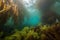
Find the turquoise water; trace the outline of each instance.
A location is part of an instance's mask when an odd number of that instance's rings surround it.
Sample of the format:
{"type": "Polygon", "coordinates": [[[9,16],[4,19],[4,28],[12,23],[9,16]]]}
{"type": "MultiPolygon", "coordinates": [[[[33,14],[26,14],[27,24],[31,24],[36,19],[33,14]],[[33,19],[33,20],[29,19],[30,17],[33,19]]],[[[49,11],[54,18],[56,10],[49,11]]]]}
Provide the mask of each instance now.
{"type": "MultiPolygon", "coordinates": [[[[20,23],[20,17],[19,20],[19,26],[18,24],[19,27],[26,26],[35,26],[39,24],[40,22],[41,24],[41,13],[39,9],[38,11],[37,7],[36,9],[34,4],[35,2],[36,1],[32,2],[30,2],[26,0],[27,2],[24,3],[25,8],[24,6],[25,10],[26,9],[23,13],[24,15],[24,19],[22,16],[23,21],[22,19],[22,23],[20,23]],[[25,3],[26,3],[26,4],[25,5],[25,3]]],[[[12,26],[13,24],[14,26],[14,22],[12,17],[10,17],[7,22],[6,25],[12,26]]],[[[24,9],[23,8],[23,10],[24,10],[24,9]]]]}
{"type": "Polygon", "coordinates": [[[29,3],[29,2],[26,3],[25,1],[26,5],[25,3],[25,8],[28,10],[25,10],[29,12],[25,15],[28,15],[24,17],[24,24],[26,25],[30,25],[28,26],[32,25],[30,26],[35,26],[41,22],[41,18],[40,20],[41,14],[40,12],[37,8],[36,10],[35,6],[33,2],[29,3]],[[27,6],[27,4],[28,4],[28,5],[27,6]]]}

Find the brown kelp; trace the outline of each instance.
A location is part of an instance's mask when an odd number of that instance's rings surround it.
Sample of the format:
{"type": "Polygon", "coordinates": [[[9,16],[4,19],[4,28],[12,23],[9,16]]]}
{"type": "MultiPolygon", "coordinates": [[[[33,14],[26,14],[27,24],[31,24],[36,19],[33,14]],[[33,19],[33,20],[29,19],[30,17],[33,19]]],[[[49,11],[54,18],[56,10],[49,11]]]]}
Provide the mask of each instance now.
{"type": "MultiPolygon", "coordinates": [[[[25,27],[25,28],[21,30],[15,29],[15,32],[12,34],[8,36],[6,36],[5,35],[4,40],[60,40],[60,23],[55,23],[51,25],[48,25],[38,26],[34,28],[25,27]]],[[[2,31],[0,35],[3,35],[3,33],[2,31]]]]}
{"type": "MultiPolygon", "coordinates": [[[[44,11],[40,14],[40,10],[37,9],[36,10],[34,6],[35,4],[33,5],[32,3],[33,3],[31,0],[27,2],[29,4],[27,4],[27,7],[26,4],[24,5],[24,3],[23,4],[21,0],[19,1],[17,0],[16,1],[13,1],[13,0],[0,0],[0,40],[60,40],[60,22],[59,21],[60,21],[60,15],[59,15],[56,12],[50,9],[50,7],[49,6],[52,5],[53,2],[52,2],[53,0],[50,0],[48,1],[48,0],[45,1],[44,0],[42,4],[43,4],[44,2],[47,2],[46,5],[42,5],[43,6],[43,8],[47,8],[47,10],[44,9],[40,9],[44,11]],[[14,23],[13,26],[7,25],[5,23],[8,21],[8,19],[10,19],[10,17],[12,17],[12,19],[13,19],[14,23]],[[36,20],[39,21],[39,23],[37,25],[35,25],[34,26],[32,24],[34,24],[37,23],[36,20]],[[42,23],[40,23],[41,22],[41,20],[38,20],[39,18],[42,19],[42,23]],[[25,19],[25,23],[24,23],[24,18],[26,17],[26,19],[25,19]],[[32,3],[30,4],[30,1],[31,1],[32,3]],[[19,26],[20,29],[17,28],[19,26]],[[40,18],[40,16],[43,16],[40,18]],[[24,28],[22,29],[23,26],[24,28]],[[30,5],[29,7],[28,5],[30,5]],[[20,2],[21,2],[21,5],[20,2]],[[50,4],[51,1],[51,4],[50,4]],[[31,4],[32,4],[32,7],[31,4]],[[47,6],[47,5],[49,5],[47,6]],[[35,13],[37,13],[35,14],[35,13]],[[41,14],[43,14],[41,15],[41,14]],[[39,16],[37,17],[37,16],[39,16]],[[20,23],[20,22],[22,22],[20,23]],[[30,23],[32,23],[30,24],[30,23]],[[23,24],[21,25],[21,24],[23,24]],[[17,1],[17,2],[16,2],[17,1]],[[28,2],[29,2],[29,3],[28,2]],[[45,7],[44,7],[45,6],[45,7]],[[39,12],[38,12],[39,11],[39,12]],[[39,15],[40,14],[40,15],[39,15]],[[30,19],[31,19],[31,20],[30,19]],[[40,23],[40,24],[39,23],[40,23]],[[26,26],[26,27],[25,27],[26,26]],[[21,30],[20,30],[21,29],[21,30]]],[[[9,23],[6,23],[9,24],[9,23]]],[[[27,1],[27,0],[26,1],[27,1]]],[[[54,1],[55,2],[55,1],[54,1]]]]}
{"type": "Polygon", "coordinates": [[[12,0],[7,0],[9,1],[4,0],[0,0],[0,31],[1,31],[5,32],[2,34],[5,34],[1,37],[3,37],[7,35],[11,32],[12,28],[10,27],[6,27],[5,24],[10,17],[12,16],[12,17],[15,22],[14,21],[15,27],[18,23],[17,19],[18,20],[17,16],[18,18],[18,9],[16,5],[14,4],[12,0]],[[8,29],[9,29],[9,30],[8,31],[8,29]],[[6,35],[6,33],[7,33],[7,34],[6,35]]]}

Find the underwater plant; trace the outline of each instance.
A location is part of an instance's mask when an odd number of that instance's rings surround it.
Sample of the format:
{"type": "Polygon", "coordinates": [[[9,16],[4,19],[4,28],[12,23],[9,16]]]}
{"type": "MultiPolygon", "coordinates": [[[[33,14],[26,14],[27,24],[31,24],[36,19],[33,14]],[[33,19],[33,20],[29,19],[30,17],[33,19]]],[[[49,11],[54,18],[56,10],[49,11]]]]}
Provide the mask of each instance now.
{"type": "Polygon", "coordinates": [[[50,5],[51,5],[56,1],[52,0],[47,1],[49,0],[44,1],[40,0],[42,1],[41,4],[43,4],[38,6],[40,7],[41,5],[42,9],[40,9],[44,12],[41,13],[43,15],[40,15],[40,11],[39,9],[35,8],[34,4],[35,5],[34,3],[36,2],[30,0],[30,1],[26,0],[26,2],[25,0],[23,4],[21,0],[20,0],[21,4],[20,6],[20,3],[18,3],[17,4],[18,0],[15,5],[15,1],[11,0],[0,0],[0,40],[60,40],[60,21],[59,23],[60,19],[60,15],[58,15],[54,10],[53,12],[54,7],[53,9],[51,8],[50,10],[50,5]],[[42,18],[42,22],[41,20],[42,18]],[[31,2],[31,5],[30,3],[31,2]],[[43,23],[40,23],[41,22],[43,23]]]}
{"type": "Polygon", "coordinates": [[[13,33],[12,31],[14,31],[14,28],[13,27],[14,25],[10,26],[9,25],[5,25],[6,23],[9,24],[9,22],[7,23],[8,20],[11,16],[15,22],[14,22],[15,26],[19,23],[17,23],[18,18],[17,20],[18,10],[17,6],[13,3],[13,0],[11,3],[11,0],[9,0],[9,2],[5,0],[0,0],[0,33],[2,30],[3,34],[1,38],[3,39],[4,37],[13,33]],[[8,3],[7,4],[7,2],[8,2],[8,3]]]}
{"type": "MultiPolygon", "coordinates": [[[[21,30],[15,29],[14,33],[10,35],[6,36],[5,36],[4,40],[60,40],[60,23],[56,23],[54,24],[53,24],[49,26],[45,25],[41,27],[41,26],[33,28],[26,27],[21,30]]],[[[2,32],[1,34],[3,35],[2,32]]]]}
{"type": "Polygon", "coordinates": [[[5,40],[21,40],[21,36],[20,31],[19,31],[15,29],[15,33],[11,34],[13,35],[7,36],[3,39],[5,40]]]}

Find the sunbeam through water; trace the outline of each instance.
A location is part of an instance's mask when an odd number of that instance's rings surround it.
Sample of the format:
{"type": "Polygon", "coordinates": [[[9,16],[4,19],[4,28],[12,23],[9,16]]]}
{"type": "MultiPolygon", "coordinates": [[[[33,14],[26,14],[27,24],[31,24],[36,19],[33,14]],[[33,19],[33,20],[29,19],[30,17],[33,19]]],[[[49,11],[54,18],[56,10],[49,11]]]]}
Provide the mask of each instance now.
{"type": "Polygon", "coordinates": [[[26,15],[28,15],[28,17],[25,17],[24,20],[24,24],[31,26],[35,26],[40,23],[40,15],[41,15],[39,10],[35,8],[35,5],[34,5],[36,1],[37,0],[23,0],[23,3],[25,7],[28,12],[26,15]]]}

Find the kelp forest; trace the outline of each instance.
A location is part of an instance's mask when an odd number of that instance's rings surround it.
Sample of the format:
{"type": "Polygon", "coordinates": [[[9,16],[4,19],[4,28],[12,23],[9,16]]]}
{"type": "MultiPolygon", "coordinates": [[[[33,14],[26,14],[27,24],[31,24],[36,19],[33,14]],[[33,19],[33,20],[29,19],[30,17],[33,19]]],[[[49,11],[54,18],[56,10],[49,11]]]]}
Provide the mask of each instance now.
{"type": "Polygon", "coordinates": [[[0,40],[60,40],[60,0],[0,0],[0,40]]]}

